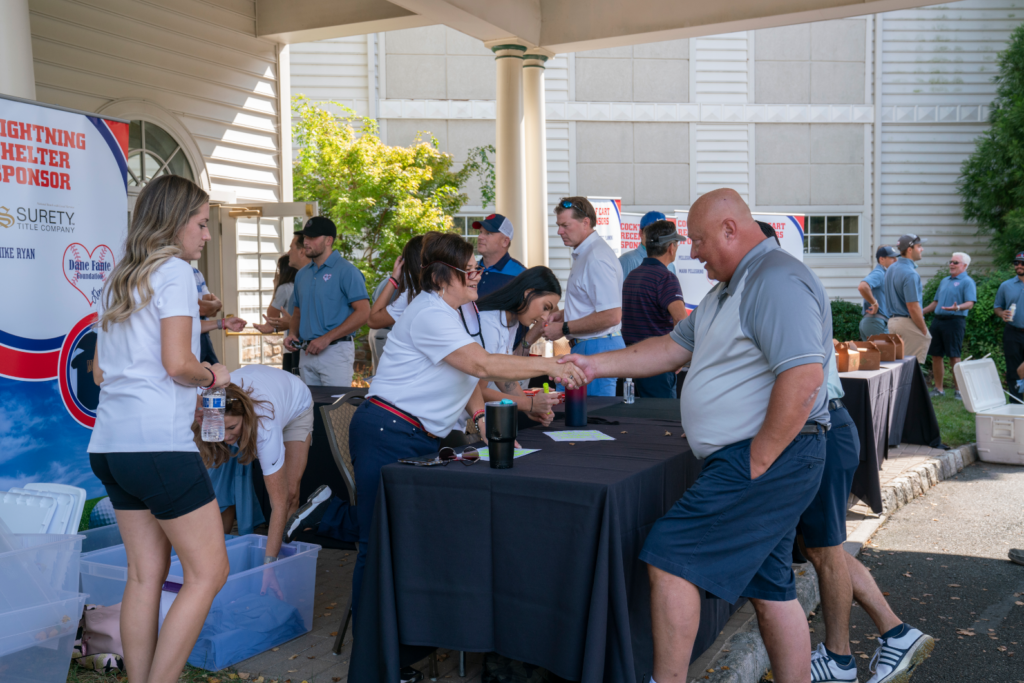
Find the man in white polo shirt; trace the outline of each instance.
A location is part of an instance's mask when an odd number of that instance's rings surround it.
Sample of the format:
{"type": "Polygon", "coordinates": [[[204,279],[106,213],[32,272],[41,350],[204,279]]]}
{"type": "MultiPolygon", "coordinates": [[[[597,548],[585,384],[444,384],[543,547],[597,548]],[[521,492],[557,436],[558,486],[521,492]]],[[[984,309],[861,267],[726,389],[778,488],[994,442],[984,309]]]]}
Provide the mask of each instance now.
{"type": "Polygon", "coordinates": [[[639,558],[649,565],[655,657],[651,682],[685,681],[698,625],[703,593],[711,593],[733,604],[742,596],[752,599],[776,681],[811,681],[811,649],[807,621],[796,596],[791,554],[798,520],[818,491],[825,461],[826,433],[830,423],[825,368],[833,354],[831,309],[824,287],[812,271],[765,236],[738,193],[722,188],[703,195],[692,206],[688,218],[692,257],[706,263],[708,275],[719,281],[690,316],[679,322],[669,335],[649,338],[620,351],[587,357],[569,354],[562,362],[572,361],[588,378],[653,376],[692,363],[681,397],[681,422],[695,457],[705,460],[700,478],[651,529],[639,558]]]}
{"type": "MultiPolygon", "coordinates": [[[[546,324],[543,333],[546,338],[553,341],[563,337],[568,338],[575,354],[589,355],[625,348],[621,333],[622,295],[623,276],[621,267],[613,250],[595,230],[597,220],[595,208],[585,197],[570,197],[560,200],[555,209],[558,234],[566,246],[573,247],[571,267],[566,289],[564,311],[556,311],[546,324]]],[[[588,396],[615,396],[617,378],[611,377],[590,382],[588,396]]]]}

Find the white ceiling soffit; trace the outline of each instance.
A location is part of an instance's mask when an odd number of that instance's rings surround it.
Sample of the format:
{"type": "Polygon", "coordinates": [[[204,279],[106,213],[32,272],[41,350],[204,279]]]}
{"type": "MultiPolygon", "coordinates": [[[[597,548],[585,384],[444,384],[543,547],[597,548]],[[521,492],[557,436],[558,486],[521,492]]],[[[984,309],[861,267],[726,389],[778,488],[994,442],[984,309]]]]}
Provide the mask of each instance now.
{"type": "Polygon", "coordinates": [[[443,24],[486,42],[512,37],[561,53],[654,42],[864,15],[935,4],[935,0],[692,0],[307,0],[297,3],[290,0],[257,0],[258,35],[289,43],[428,25],[443,24]]]}

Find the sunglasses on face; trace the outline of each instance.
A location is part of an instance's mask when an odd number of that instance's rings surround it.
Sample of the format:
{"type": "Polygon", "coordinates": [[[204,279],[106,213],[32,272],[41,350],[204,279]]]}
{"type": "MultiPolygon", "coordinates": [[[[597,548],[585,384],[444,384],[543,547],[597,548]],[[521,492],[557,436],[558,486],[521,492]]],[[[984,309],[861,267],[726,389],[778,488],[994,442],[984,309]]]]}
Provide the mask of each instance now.
{"type": "Polygon", "coordinates": [[[438,458],[445,467],[452,461],[460,461],[466,466],[470,466],[480,460],[480,456],[477,450],[472,447],[467,447],[460,453],[456,453],[454,449],[450,447],[444,447],[439,450],[438,458]]]}
{"type": "Polygon", "coordinates": [[[1015,261],[1013,262],[1015,267],[1020,266],[1024,266],[1024,261],[1015,261]]]}
{"type": "Polygon", "coordinates": [[[440,264],[448,267],[463,273],[470,279],[475,279],[480,277],[483,271],[483,269],[478,266],[468,269],[461,269],[445,262],[435,261],[426,265],[429,266],[435,264],[440,264]]]}
{"type": "Polygon", "coordinates": [[[960,265],[960,262],[951,260],[948,265],[960,265]]]}

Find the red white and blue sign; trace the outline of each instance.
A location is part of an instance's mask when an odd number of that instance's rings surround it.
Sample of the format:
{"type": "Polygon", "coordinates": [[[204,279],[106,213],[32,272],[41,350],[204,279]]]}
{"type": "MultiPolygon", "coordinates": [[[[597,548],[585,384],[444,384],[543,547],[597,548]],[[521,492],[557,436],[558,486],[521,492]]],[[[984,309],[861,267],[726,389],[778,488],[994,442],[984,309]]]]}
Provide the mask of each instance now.
{"type": "Polygon", "coordinates": [[[85,487],[91,496],[102,495],[102,487],[92,474],[86,449],[94,422],[99,391],[92,376],[96,337],[93,327],[102,288],[120,257],[126,235],[128,123],[0,97],[0,288],[5,292],[0,315],[0,491],[34,481],[70,484],[85,487]]]}

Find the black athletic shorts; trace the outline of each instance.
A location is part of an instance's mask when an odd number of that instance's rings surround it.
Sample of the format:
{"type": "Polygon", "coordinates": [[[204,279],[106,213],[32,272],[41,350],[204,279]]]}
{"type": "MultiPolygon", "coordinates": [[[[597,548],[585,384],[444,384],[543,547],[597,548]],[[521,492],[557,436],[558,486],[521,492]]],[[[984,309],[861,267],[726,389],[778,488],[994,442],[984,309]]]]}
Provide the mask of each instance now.
{"type": "Polygon", "coordinates": [[[951,358],[960,358],[965,335],[966,317],[958,316],[935,316],[930,329],[932,338],[927,355],[951,358]]]}
{"type": "Polygon", "coordinates": [[[93,472],[104,485],[115,510],[150,510],[157,519],[168,520],[180,517],[216,500],[210,477],[199,452],[120,452],[103,454],[90,453],[90,462],[93,472]]]}

